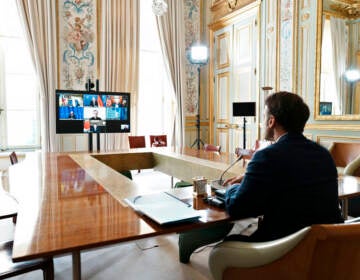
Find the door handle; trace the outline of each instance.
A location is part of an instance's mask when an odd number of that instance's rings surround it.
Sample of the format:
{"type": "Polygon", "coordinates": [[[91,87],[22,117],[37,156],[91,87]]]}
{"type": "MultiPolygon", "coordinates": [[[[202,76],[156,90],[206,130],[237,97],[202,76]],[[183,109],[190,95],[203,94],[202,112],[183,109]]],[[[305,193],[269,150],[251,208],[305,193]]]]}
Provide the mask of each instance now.
{"type": "Polygon", "coordinates": [[[239,125],[237,124],[232,124],[231,123],[230,128],[234,129],[238,129],[239,127],[239,125]]]}

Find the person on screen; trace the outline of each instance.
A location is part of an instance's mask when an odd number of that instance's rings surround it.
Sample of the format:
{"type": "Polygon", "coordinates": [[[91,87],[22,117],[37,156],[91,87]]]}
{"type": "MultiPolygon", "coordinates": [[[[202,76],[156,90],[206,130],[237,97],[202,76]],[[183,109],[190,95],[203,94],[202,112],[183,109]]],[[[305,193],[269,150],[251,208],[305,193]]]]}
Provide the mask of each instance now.
{"type": "Polygon", "coordinates": [[[98,110],[93,110],[93,116],[89,119],[92,120],[102,120],[101,117],[98,116],[98,110]]]}
{"type": "Polygon", "coordinates": [[[69,119],[76,119],[76,117],[74,113],[74,111],[70,111],[68,118],[69,119]]]}
{"type": "Polygon", "coordinates": [[[102,118],[98,116],[98,110],[93,110],[93,116],[89,119],[90,121],[90,131],[93,132],[101,132],[102,126],[99,125],[98,121],[101,120],[102,120],[102,118]]]}
{"type": "Polygon", "coordinates": [[[114,102],[113,105],[112,103],[113,107],[117,108],[122,107],[122,96],[117,96],[119,97],[114,98],[114,102]]]}
{"type": "Polygon", "coordinates": [[[98,102],[94,96],[93,96],[90,102],[90,106],[93,107],[98,107],[98,102]]]}
{"type": "Polygon", "coordinates": [[[107,97],[106,100],[106,107],[111,107],[112,105],[112,101],[110,97],[107,97]]]}
{"type": "MultiPolygon", "coordinates": [[[[338,176],[336,167],[328,150],[303,136],[303,131],[310,114],[309,108],[297,94],[286,92],[278,92],[270,95],[266,98],[264,116],[265,139],[275,143],[255,152],[244,173],[225,181],[224,185],[230,184],[225,195],[225,208],[230,217],[234,220],[253,217],[260,217],[256,230],[248,237],[237,233],[227,236],[233,225],[219,226],[205,232],[186,233],[180,237],[184,243],[194,240],[194,234],[204,236],[207,240],[202,240],[201,246],[220,240],[225,236],[225,240],[238,240],[252,242],[260,242],[274,240],[288,235],[313,224],[343,223],[343,219],[338,200],[338,176]]],[[[180,253],[184,262],[188,261],[191,253],[182,251],[180,247],[180,253]]]]}

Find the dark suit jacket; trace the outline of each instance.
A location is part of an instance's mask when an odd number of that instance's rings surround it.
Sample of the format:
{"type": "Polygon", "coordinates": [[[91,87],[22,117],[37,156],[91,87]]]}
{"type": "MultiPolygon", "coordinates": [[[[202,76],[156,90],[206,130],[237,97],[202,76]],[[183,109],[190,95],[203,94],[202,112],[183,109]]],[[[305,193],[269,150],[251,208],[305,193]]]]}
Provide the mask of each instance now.
{"type": "Polygon", "coordinates": [[[276,239],[290,234],[308,225],[322,223],[336,223],[343,222],[338,200],[338,190],[337,171],[332,158],[327,150],[314,142],[307,139],[301,134],[294,134],[290,133],[281,137],[279,141],[255,153],[247,168],[243,181],[231,187],[226,194],[226,208],[228,213],[235,218],[255,217],[263,214],[263,219],[258,229],[251,237],[251,241],[266,241],[276,239]]]}

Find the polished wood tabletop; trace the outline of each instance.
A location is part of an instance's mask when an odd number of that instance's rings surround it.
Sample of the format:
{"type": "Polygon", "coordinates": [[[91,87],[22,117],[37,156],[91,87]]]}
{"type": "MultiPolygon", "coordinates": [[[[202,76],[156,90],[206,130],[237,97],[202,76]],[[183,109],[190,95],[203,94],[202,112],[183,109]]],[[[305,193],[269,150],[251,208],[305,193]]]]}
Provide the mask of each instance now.
{"type": "MultiPolygon", "coordinates": [[[[211,153],[198,154],[198,158],[189,155],[156,150],[155,152],[149,151],[135,151],[131,152],[95,154],[83,153],[64,154],[60,153],[34,153],[27,156],[25,160],[9,168],[9,185],[10,191],[19,201],[18,219],[15,231],[13,254],[14,261],[26,260],[38,257],[49,256],[91,248],[123,241],[138,239],[166,233],[179,232],[227,221],[229,218],[223,210],[203,203],[202,199],[193,199],[192,188],[173,190],[176,195],[193,203],[194,207],[201,211],[202,216],[199,222],[163,227],[144,217],[139,215],[124,203],[123,198],[154,192],[145,186],[140,186],[120,174],[117,170],[127,169],[150,168],[161,167],[162,161],[170,160],[179,169],[196,163],[202,157],[202,165],[209,170],[214,163],[215,176],[223,170],[231,159],[226,155],[222,159],[211,153]],[[134,164],[134,158],[138,159],[139,165],[134,164]]],[[[198,175],[196,169],[190,176],[198,175]]]]}
{"type": "Polygon", "coordinates": [[[7,192],[2,190],[0,190],[0,219],[11,218],[16,217],[18,209],[18,204],[14,197],[7,192]]]}
{"type": "MultiPolygon", "coordinates": [[[[145,185],[139,185],[120,174],[119,171],[132,169],[153,168],[184,180],[190,180],[195,176],[204,175],[210,180],[219,178],[220,174],[236,159],[235,155],[186,149],[176,151],[160,148],[135,149],[131,151],[98,153],[43,153],[37,152],[28,154],[24,161],[9,168],[9,191],[19,202],[17,223],[15,229],[13,256],[14,261],[26,260],[38,257],[51,256],[66,253],[79,254],[81,250],[126,241],[209,226],[215,224],[229,221],[228,215],[221,209],[205,204],[202,200],[193,197],[191,187],[172,191],[179,197],[191,203],[195,209],[201,210],[201,219],[197,222],[186,223],[172,226],[160,226],[146,217],[140,215],[127,206],[123,199],[129,197],[154,192],[145,185]]],[[[339,197],[345,199],[359,194],[359,179],[345,176],[339,183],[339,197]]],[[[243,164],[237,164],[229,170],[227,177],[245,172],[243,164]]]]}

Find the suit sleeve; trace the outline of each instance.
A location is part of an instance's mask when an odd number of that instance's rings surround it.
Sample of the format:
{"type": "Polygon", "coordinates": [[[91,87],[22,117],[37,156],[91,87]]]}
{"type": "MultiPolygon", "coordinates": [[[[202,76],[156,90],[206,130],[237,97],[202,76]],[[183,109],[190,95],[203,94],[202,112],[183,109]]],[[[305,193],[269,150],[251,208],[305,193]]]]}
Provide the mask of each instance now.
{"type": "Polygon", "coordinates": [[[266,159],[267,157],[265,149],[257,152],[249,163],[244,177],[241,183],[233,185],[226,193],[225,206],[226,204],[226,210],[231,217],[236,218],[240,218],[255,217],[264,214],[266,199],[268,195],[269,185],[271,182],[272,167],[266,159]]]}

